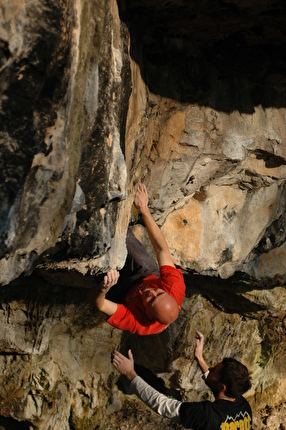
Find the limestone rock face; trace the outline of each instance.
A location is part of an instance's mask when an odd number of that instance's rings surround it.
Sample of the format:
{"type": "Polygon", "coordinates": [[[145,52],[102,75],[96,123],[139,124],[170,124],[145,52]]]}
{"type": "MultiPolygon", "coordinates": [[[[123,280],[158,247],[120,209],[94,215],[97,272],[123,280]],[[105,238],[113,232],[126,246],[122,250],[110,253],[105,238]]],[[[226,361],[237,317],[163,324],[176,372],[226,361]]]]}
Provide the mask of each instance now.
{"type": "Polygon", "coordinates": [[[194,401],[211,397],[202,380],[193,356],[194,333],[197,328],[206,336],[205,357],[211,366],[229,354],[244,362],[252,372],[253,386],[247,395],[253,409],[255,428],[277,430],[285,427],[286,384],[285,380],[286,276],[285,186],[286,172],[286,87],[285,83],[286,7],[283,2],[244,0],[191,2],[172,0],[167,2],[110,0],[0,0],[0,156],[1,170],[0,193],[0,347],[0,427],[5,429],[76,430],[103,428],[174,428],[171,423],[145,410],[134,397],[127,396],[128,388],[110,365],[110,353],[115,347],[125,353],[132,347],[139,373],[164,393],[180,399],[194,401]],[[112,328],[89,304],[89,290],[95,283],[94,277],[113,267],[122,268],[126,257],[125,235],[130,221],[138,238],[152,251],[144,226],[132,203],[137,184],[141,181],[148,187],[150,210],[165,235],[175,263],[184,270],[187,292],[179,319],[160,335],[147,337],[132,336],[112,328]]]}
{"type": "MultiPolygon", "coordinates": [[[[1,376],[0,407],[0,424],[9,416],[14,429],[21,428],[20,423],[39,429],[93,429],[113,425],[117,428],[125,428],[133,422],[137,407],[147,422],[157,423],[158,428],[173,428],[171,423],[144,411],[135,403],[130,411],[130,397],[122,394],[128,387],[118,377],[110,362],[111,351],[116,348],[126,354],[128,348],[132,349],[139,374],[161,391],[176,398],[192,401],[212,398],[202,379],[193,355],[195,330],[199,328],[206,336],[205,357],[209,365],[214,365],[225,356],[233,356],[245,363],[252,371],[253,387],[246,395],[254,411],[255,429],[269,428],[278,429],[284,422],[283,406],[286,398],[285,355],[285,288],[277,287],[270,290],[254,289],[248,283],[222,281],[218,283],[212,277],[185,276],[187,292],[179,318],[163,334],[146,337],[131,335],[112,328],[101,313],[93,311],[88,302],[89,289],[52,286],[34,275],[12,287],[3,287],[0,291],[1,308],[0,321],[2,327],[0,365],[1,376]],[[277,426],[265,427],[265,423],[277,422],[277,426]]],[[[133,424],[135,429],[140,428],[140,421],[133,424]]]]}
{"type": "Polygon", "coordinates": [[[120,141],[120,119],[124,112],[124,100],[129,93],[128,86],[123,91],[124,73],[124,47],[119,35],[120,27],[116,3],[77,1],[57,2],[23,1],[1,1],[1,53],[1,190],[1,284],[6,284],[20,275],[30,271],[34,262],[46,251],[54,248],[64,231],[66,241],[75,229],[75,213],[83,209],[81,226],[70,247],[79,258],[89,256],[89,262],[80,264],[77,270],[83,272],[108,266],[110,257],[116,266],[123,265],[126,253],[125,249],[124,224],[119,231],[115,221],[121,209],[119,201],[126,198],[126,167],[120,141]],[[76,205],[76,182],[83,190],[83,198],[76,205]],[[106,254],[109,248],[114,250],[94,265],[92,259],[106,254]]]}
{"type": "Polygon", "coordinates": [[[102,316],[93,313],[88,305],[86,290],[75,290],[49,286],[39,279],[34,284],[28,283],[14,289],[7,300],[8,289],[1,289],[1,298],[6,304],[1,307],[1,351],[6,351],[1,356],[1,379],[2,383],[0,417],[13,417],[13,428],[17,429],[21,422],[27,424],[27,428],[54,429],[62,430],[73,428],[93,428],[103,420],[105,407],[110,395],[110,388],[112,380],[110,358],[111,351],[119,345],[121,333],[116,330],[112,332],[102,316]],[[109,336],[110,342],[105,341],[109,336]]]}
{"type": "MultiPolygon", "coordinates": [[[[253,115],[244,115],[238,112],[230,114],[215,111],[209,108],[183,106],[173,102],[161,100],[152,110],[151,118],[153,123],[147,138],[152,142],[145,181],[151,192],[151,204],[154,215],[166,236],[177,264],[187,269],[193,269],[200,273],[218,275],[223,278],[228,278],[238,271],[247,273],[255,279],[285,279],[283,251],[285,239],[285,165],[277,158],[277,166],[269,166],[267,162],[269,154],[277,152],[278,144],[269,143],[269,136],[273,128],[272,114],[258,107],[253,115]],[[163,112],[167,105],[170,113],[168,119],[163,112]],[[269,261],[267,266],[263,260],[269,261]]],[[[275,136],[282,144],[285,134],[285,112],[277,109],[277,128],[282,131],[275,136]]]]}
{"type": "Polygon", "coordinates": [[[285,72],[285,63],[278,53],[285,44],[285,7],[270,1],[259,5],[251,1],[242,3],[230,2],[228,7],[220,7],[218,3],[208,2],[199,5],[195,2],[170,2],[164,6],[151,1],[126,3],[120,0],[121,15],[130,28],[131,42],[133,92],[130,98],[126,137],[127,145],[127,159],[133,158],[129,169],[133,175],[143,178],[150,192],[150,201],[154,216],[163,229],[177,264],[200,273],[228,278],[238,272],[243,272],[255,279],[267,282],[285,282],[285,122],[285,84],[279,85],[285,72]],[[140,141],[145,142],[139,156],[132,156],[140,141]],[[144,83],[149,86],[144,92],[144,83]]]}
{"type": "Polygon", "coordinates": [[[211,8],[215,21],[225,23],[221,30],[209,25],[208,4],[196,13],[196,6],[170,2],[160,20],[161,6],[151,10],[149,1],[142,8],[136,1],[129,7],[119,1],[120,21],[116,3],[58,2],[35,2],[3,2],[2,27],[3,41],[1,78],[2,110],[1,154],[3,178],[1,185],[1,284],[5,285],[23,273],[29,273],[45,258],[45,269],[74,271],[83,274],[103,272],[112,266],[120,268],[124,264],[126,253],[124,241],[135,185],[142,179],[147,184],[154,217],[163,228],[177,264],[186,269],[227,278],[239,271],[266,283],[285,282],[285,197],[285,108],[282,99],[285,89],[283,82],[284,63],[278,60],[273,74],[272,52],[285,41],[285,14],[270,1],[262,7],[241,5],[241,23],[232,9],[211,8]],[[189,16],[191,27],[170,18],[171,4],[177,8],[178,16],[189,16]],[[165,33],[165,43],[156,32],[156,19],[159,28],[165,33]],[[255,18],[262,36],[257,40],[257,28],[249,25],[255,18]],[[154,72],[159,59],[158,73],[159,79],[155,79],[154,72]],[[130,32],[130,56],[128,52],[128,28],[130,32]],[[204,86],[198,75],[204,70],[204,86]],[[212,55],[207,55],[210,42],[213,48],[212,55]],[[262,19],[268,13],[277,19],[262,19]],[[138,39],[138,31],[143,33],[142,41],[138,39]],[[206,71],[206,57],[210,64],[206,71]],[[178,27],[175,38],[174,25],[178,27]]]}

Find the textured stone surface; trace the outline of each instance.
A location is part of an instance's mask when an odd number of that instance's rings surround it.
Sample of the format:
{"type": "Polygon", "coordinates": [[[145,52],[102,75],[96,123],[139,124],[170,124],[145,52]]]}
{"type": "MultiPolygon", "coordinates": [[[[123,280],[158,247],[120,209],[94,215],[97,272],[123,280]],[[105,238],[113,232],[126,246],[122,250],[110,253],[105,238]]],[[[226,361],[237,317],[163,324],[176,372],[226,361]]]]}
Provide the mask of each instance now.
{"type": "Polygon", "coordinates": [[[136,183],[143,179],[148,186],[152,211],[167,236],[176,262],[184,268],[227,278],[240,271],[269,283],[285,281],[285,218],[285,108],[283,103],[285,63],[274,51],[285,44],[285,7],[270,1],[259,6],[254,3],[220,5],[177,2],[154,6],[151,1],[126,5],[120,1],[120,22],[116,3],[74,1],[41,3],[35,2],[2,2],[2,119],[1,246],[1,284],[6,284],[23,273],[28,273],[45,257],[44,268],[85,274],[103,272],[112,266],[122,267],[126,254],[124,240],[136,183]],[[80,187],[83,197],[76,203],[76,191],[80,187]],[[130,58],[128,48],[128,28],[131,35],[130,58]],[[170,19],[176,6],[176,18],[170,19]]]}
{"type": "Polygon", "coordinates": [[[162,227],[171,247],[174,258],[180,266],[203,273],[227,278],[238,272],[243,272],[266,283],[285,283],[285,259],[284,254],[285,232],[285,96],[285,86],[282,82],[285,71],[285,63],[279,54],[281,46],[285,46],[285,6],[270,1],[259,5],[254,2],[236,3],[207,2],[203,4],[183,2],[154,3],[150,0],[145,2],[120,3],[122,17],[128,24],[131,34],[132,78],[133,92],[130,99],[126,133],[127,161],[143,141],[139,155],[133,156],[129,169],[136,176],[143,177],[149,190],[153,215],[162,227]],[[147,82],[149,91],[144,89],[143,82],[147,82]]]}
{"type": "MultiPolygon", "coordinates": [[[[82,226],[74,238],[75,245],[70,244],[71,252],[80,257],[88,255],[90,259],[108,254],[103,261],[79,267],[77,271],[87,271],[107,265],[110,257],[116,266],[122,266],[125,256],[124,230],[126,223],[119,232],[114,222],[121,208],[116,202],[126,198],[126,167],[120,144],[120,117],[125,113],[122,102],[129,89],[122,90],[124,51],[118,35],[120,31],[116,3],[77,1],[57,2],[41,2],[35,0],[27,2],[2,1],[1,28],[2,51],[1,60],[1,190],[1,283],[6,284],[24,272],[28,272],[39,256],[54,247],[66,224],[65,217],[69,215],[75,193],[76,182],[80,181],[85,195],[86,211],[82,217],[82,226]],[[109,248],[120,252],[108,253],[109,248]]],[[[73,230],[66,232],[69,236],[73,230]]]]}
{"type": "MultiPolygon", "coordinates": [[[[40,429],[81,429],[101,428],[112,423],[120,428],[131,424],[135,410],[130,410],[128,390],[126,385],[119,377],[110,364],[110,354],[115,347],[125,353],[129,347],[133,351],[139,374],[167,395],[186,400],[195,401],[204,398],[212,399],[210,392],[204,384],[193,356],[195,330],[199,328],[206,335],[205,356],[210,365],[222,360],[222,356],[233,356],[245,363],[252,370],[253,386],[247,396],[252,405],[257,429],[263,429],[263,413],[269,422],[284,423],[283,406],[286,398],[285,361],[285,288],[279,287],[269,290],[254,290],[247,283],[232,282],[230,291],[229,281],[223,281],[214,289],[215,280],[208,277],[186,276],[187,294],[180,317],[161,335],[142,337],[123,333],[107,324],[103,315],[92,310],[88,302],[89,290],[52,286],[33,275],[24,281],[15,283],[12,292],[10,287],[3,287],[0,292],[1,307],[0,322],[2,327],[0,365],[1,374],[0,417],[11,417],[21,422],[29,423],[40,429]]],[[[158,417],[153,419],[145,409],[141,419],[158,423],[158,428],[163,428],[165,421],[158,417]]],[[[133,428],[141,428],[138,422],[133,428]]]]}
{"type": "Polygon", "coordinates": [[[76,430],[100,428],[175,428],[171,423],[153,414],[125,393],[126,388],[110,364],[110,353],[115,346],[125,353],[131,346],[141,374],[166,394],[185,399],[211,398],[192,359],[195,328],[206,334],[206,358],[212,365],[226,355],[233,355],[247,364],[253,375],[253,388],[247,395],[253,407],[256,430],[285,428],[285,324],[285,262],[286,96],[285,73],[286,16],[284,3],[272,0],[258,1],[131,1],[116,1],[58,0],[0,0],[0,285],[0,374],[0,426],[6,429],[76,430]],[[122,267],[126,258],[125,237],[128,222],[132,222],[136,234],[150,250],[145,230],[136,210],[130,208],[138,181],[144,181],[148,188],[152,213],[166,236],[175,262],[186,271],[187,295],[179,319],[161,335],[144,338],[130,335],[111,328],[88,304],[89,289],[95,283],[94,276],[112,267],[122,267]]]}
{"type": "MultiPolygon", "coordinates": [[[[186,268],[193,268],[202,273],[215,272],[226,279],[237,271],[244,271],[263,278],[268,277],[267,270],[263,271],[261,264],[255,261],[251,252],[260,245],[262,239],[269,242],[267,251],[276,246],[275,239],[270,240],[267,230],[274,225],[279,229],[280,240],[285,234],[280,220],[284,219],[285,206],[284,202],[285,166],[281,165],[273,168],[266,167],[266,153],[272,152],[268,142],[268,136],[273,124],[261,108],[257,108],[256,114],[244,116],[235,112],[231,116],[205,108],[185,108],[172,103],[172,113],[166,122],[162,109],[167,104],[162,102],[154,113],[157,123],[148,138],[153,142],[152,159],[148,164],[149,170],[145,178],[148,188],[152,190],[151,198],[154,215],[163,228],[177,263],[186,268]],[[239,137],[236,143],[235,134],[239,137]],[[156,139],[160,132],[160,139],[156,139]],[[165,123],[160,123],[161,118],[165,123]],[[258,132],[263,128],[263,133],[258,132]]],[[[285,122],[283,112],[280,118],[281,133],[279,139],[283,143],[285,122]]]]}
{"type": "Polygon", "coordinates": [[[6,351],[1,357],[1,380],[3,389],[1,393],[1,416],[10,416],[19,421],[28,422],[42,429],[56,429],[83,428],[94,428],[104,414],[104,407],[109,396],[111,366],[109,358],[112,348],[117,347],[120,340],[120,332],[110,330],[101,315],[93,313],[88,304],[87,290],[75,290],[56,287],[52,287],[36,279],[31,283],[27,282],[25,286],[15,287],[14,292],[7,301],[8,290],[4,288],[1,293],[1,298],[6,304],[1,306],[1,325],[3,329],[1,339],[1,349],[6,351]],[[110,336],[110,342],[106,342],[106,336],[110,336]]]}

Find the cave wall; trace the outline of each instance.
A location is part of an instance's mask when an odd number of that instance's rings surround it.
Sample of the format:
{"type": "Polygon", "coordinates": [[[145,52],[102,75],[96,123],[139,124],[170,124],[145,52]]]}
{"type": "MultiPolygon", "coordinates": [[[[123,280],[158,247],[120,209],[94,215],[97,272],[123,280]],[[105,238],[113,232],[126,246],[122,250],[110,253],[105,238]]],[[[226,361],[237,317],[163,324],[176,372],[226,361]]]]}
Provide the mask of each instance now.
{"type": "MultiPolygon", "coordinates": [[[[34,265],[44,253],[60,253],[65,246],[64,256],[77,257],[79,273],[96,272],[111,265],[110,260],[117,266],[122,266],[126,257],[125,236],[128,220],[116,223],[122,208],[119,202],[126,198],[126,167],[121,146],[121,131],[129,94],[128,77],[128,65],[125,65],[126,49],[120,35],[120,25],[116,4],[107,2],[67,1],[42,2],[36,1],[2,1],[1,31],[1,178],[1,284],[5,285],[22,274],[31,272],[34,265]],[[76,213],[81,210],[80,226],[72,239],[76,221],[76,213]],[[100,261],[92,262],[100,257],[100,261]]],[[[63,268],[69,265],[62,261],[63,268]]]]}
{"type": "Polygon", "coordinates": [[[131,36],[132,80],[133,91],[130,99],[126,133],[128,169],[134,177],[143,177],[150,193],[150,201],[154,217],[161,226],[171,248],[176,264],[199,273],[229,278],[237,272],[243,272],[255,280],[266,283],[285,283],[285,112],[285,61],[280,57],[285,42],[285,7],[270,1],[260,5],[255,2],[246,2],[239,5],[234,2],[207,2],[199,5],[195,2],[172,2],[156,4],[152,1],[127,3],[119,1],[121,16],[129,27],[131,36]]]}
{"type": "Polygon", "coordinates": [[[270,0],[260,7],[252,3],[221,8],[207,3],[200,8],[195,4],[187,6],[184,2],[161,4],[153,9],[151,1],[130,6],[119,1],[119,13],[115,2],[54,2],[48,3],[3,2],[1,91],[2,95],[1,196],[1,285],[5,285],[24,274],[30,274],[36,266],[52,276],[55,271],[69,272],[88,276],[104,272],[111,267],[122,268],[126,257],[125,234],[131,215],[132,200],[137,183],[143,179],[148,187],[152,213],[166,235],[176,263],[186,270],[227,278],[241,272],[254,279],[269,284],[285,282],[285,105],[284,63],[281,55],[273,56],[285,43],[285,15],[283,7],[270,0]],[[171,12],[176,5],[177,20],[171,20],[171,12]],[[177,22],[187,14],[189,21],[177,22]],[[209,23],[212,15],[216,25],[209,23]]]}
{"type": "Polygon", "coordinates": [[[0,294],[1,351],[0,356],[1,381],[0,400],[0,424],[7,430],[27,429],[58,430],[70,429],[135,428],[173,428],[173,424],[143,408],[134,396],[129,395],[127,386],[111,365],[110,359],[113,349],[118,349],[125,354],[130,347],[133,351],[138,373],[162,392],[175,398],[192,401],[207,399],[213,400],[212,395],[205,385],[193,356],[196,329],[202,330],[206,338],[205,357],[209,365],[214,365],[225,356],[233,356],[247,365],[252,374],[252,388],[246,395],[253,409],[255,429],[281,429],[284,424],[286,391],[285,367],[286,357],[285,349],[286,297],[285,288],[281,286],[266,290],[241,281],[218,281],[211,277],[191,276],[185,275],[187,293],[179,318],[161,334],[143,337],[129,334],[113,328],[105,320],[103,314],[94,311],[89,304],[89,289],[52,285],[32,275],[17,285],[2,287],[0,294]]]}
{"type": "Polygon", "coordinates": [[[253,374],[253,386],[247,396],[253,408],[256,429],[283,429],[285,413],[285,326],[286,322],[285,295],[285,61],[282,54],[285,43],[285,6],[271,0],[258,4],[254,1],[187,2],[182,0],[157,2],[150,0],[128,2],[71,0],[59,1],[1,1],[0,28],[1,99],[0,144],[1,157],[0,276],[1,363],[0,424],[6,429],[85,429],[132,425],[136,429],[144,415],[146,428],[172,428],[170,423],[149,413],[125,392],[110,363],[111,350],[118,348],[125,353],[131,346],[140,373],[168,395],[191,400],[210,398],[192,356],[195,329],[206,335],[206,359],[213,365],[225,355],[232,355],[246,363],[253,374]],[[175,263],[184,270],[187,292],[180,317],[162,334],[145,338],[130,335],[111,328],[102,315],[91,308],[87,299],[95,276],[112,267],[121,268],[126,258],[125,235],[130,221],[136,235],[150,248],[140,217],[131,204],[138,181],[144,181],[149,191],[151,212],[167,238],[175,263]]]}

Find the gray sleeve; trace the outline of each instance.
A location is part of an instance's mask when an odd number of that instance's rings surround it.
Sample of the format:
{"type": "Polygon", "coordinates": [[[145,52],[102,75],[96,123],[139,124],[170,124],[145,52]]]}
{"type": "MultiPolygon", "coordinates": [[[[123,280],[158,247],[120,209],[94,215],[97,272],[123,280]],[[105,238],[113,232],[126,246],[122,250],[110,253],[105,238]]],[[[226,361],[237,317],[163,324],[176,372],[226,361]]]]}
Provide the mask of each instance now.
{"type": "Polygon", "coordinates": [[[132,392],[138,396],[144,403],[154,411],[162,416],[173,420],[180,423],[179,410],[182,402],[167,397],[156,390],[148,384],[140,377],[136,376],[131,382],[131,388],[132,392]]]}
{"type": "Polygon", "coordinates": [[[206,380],[210,372],[208,369],[202,376],[203,379],[206,380]]]}

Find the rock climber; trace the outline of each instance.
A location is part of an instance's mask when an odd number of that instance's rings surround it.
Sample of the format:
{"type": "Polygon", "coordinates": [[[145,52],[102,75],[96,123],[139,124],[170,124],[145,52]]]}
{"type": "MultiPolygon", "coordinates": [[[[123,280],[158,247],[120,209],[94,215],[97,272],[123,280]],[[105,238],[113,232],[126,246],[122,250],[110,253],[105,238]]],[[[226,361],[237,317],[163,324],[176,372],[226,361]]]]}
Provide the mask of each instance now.
{"type": "Polygon", "coordinates": [[[156,254],[157,262],[150,256],[144,246],[134,235],[130,227],[128,229],[126,243],[128,253],[125,265],[120,272],[112,268],[106,275],[100,285],[94,288],[91,297],[92,302],[97,308],[108,316],[107,322],[116,328],[141,335],[159,334],[177,319],[185,293],[185,284],[181,270],[175,267],[166,241],[163,234],[153,218],[148,206],[148,194],[145,184],[139,184],[134,199],[134,205],[141,213],[147,232],[156,254]]]}

